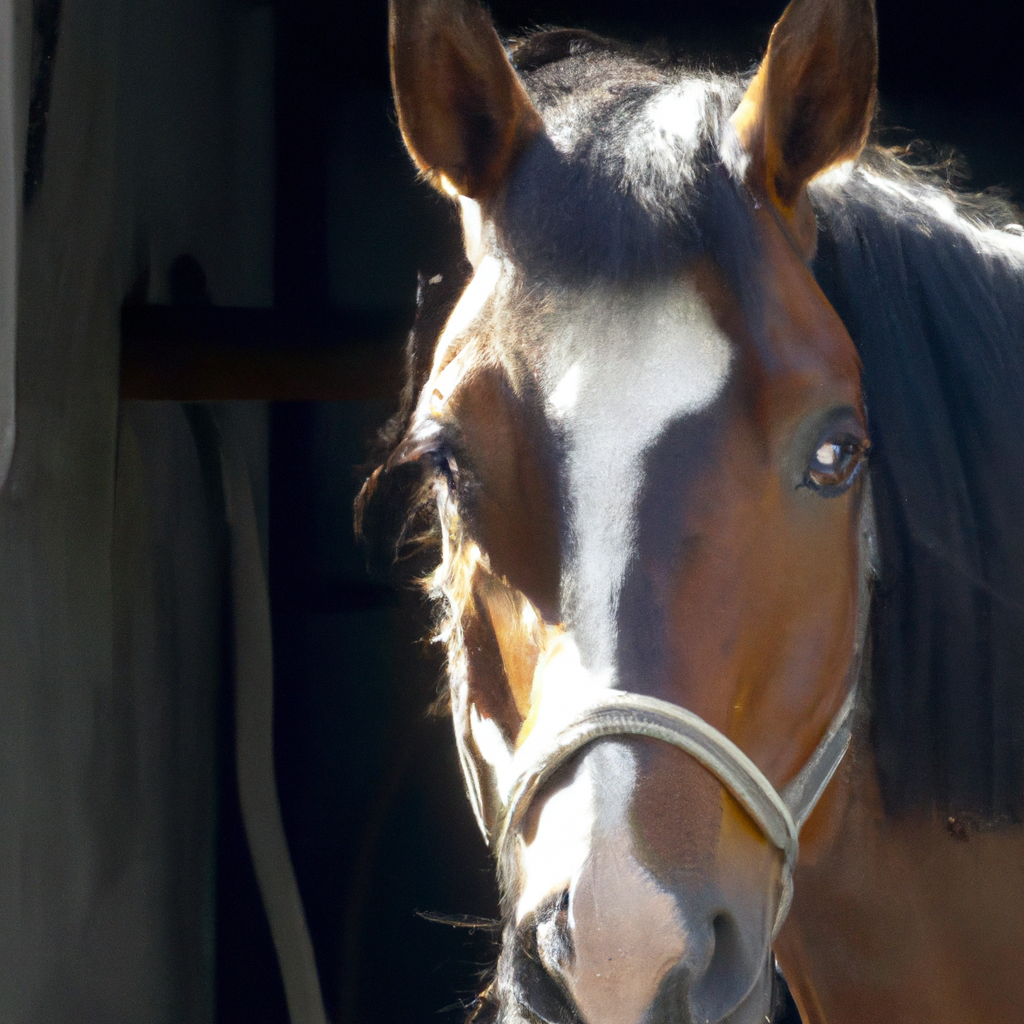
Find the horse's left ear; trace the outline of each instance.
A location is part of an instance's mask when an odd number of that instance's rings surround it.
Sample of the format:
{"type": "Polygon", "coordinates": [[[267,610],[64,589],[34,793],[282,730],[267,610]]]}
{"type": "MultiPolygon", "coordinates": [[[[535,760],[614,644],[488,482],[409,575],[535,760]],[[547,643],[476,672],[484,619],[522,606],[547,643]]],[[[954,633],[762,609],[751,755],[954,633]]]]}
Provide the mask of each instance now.
{"type": "Polygon", "coordinates": [[[389,35],[392,82],[401,131],[408,150],[424,175],[441,189],[484,202],[498,191],[517,156],[541,129],[541,121],[507,57],[490,19],[476,0],[389,0],[389,35]]]}
{"type": "Polygon", "coordinates": [[[805,193],[806,183],[832,165],[856,158],[864,147],[874,112],[877,70],[877,35],[874,0],[792,0],[773,30],[766,56],[731,120],[750,159],[746,180],[755,193],[772,202],[794,227],[801,242],[806,227],[798,222],[810,212],[805,193]]]}

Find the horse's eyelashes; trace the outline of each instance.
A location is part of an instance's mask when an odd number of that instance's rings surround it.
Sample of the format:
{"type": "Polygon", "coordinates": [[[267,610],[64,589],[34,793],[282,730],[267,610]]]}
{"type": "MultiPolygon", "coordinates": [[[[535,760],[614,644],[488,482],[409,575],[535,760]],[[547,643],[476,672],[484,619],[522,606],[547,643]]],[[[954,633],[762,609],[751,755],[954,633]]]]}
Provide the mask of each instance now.
{"type": "Polygon", "coordinates": [[[437,476],[444,479],[449,491],[454,494],[458,490],[459,472],[458,464],[451,451],[445,448],[431,450],[429,457],[437,476]]]}

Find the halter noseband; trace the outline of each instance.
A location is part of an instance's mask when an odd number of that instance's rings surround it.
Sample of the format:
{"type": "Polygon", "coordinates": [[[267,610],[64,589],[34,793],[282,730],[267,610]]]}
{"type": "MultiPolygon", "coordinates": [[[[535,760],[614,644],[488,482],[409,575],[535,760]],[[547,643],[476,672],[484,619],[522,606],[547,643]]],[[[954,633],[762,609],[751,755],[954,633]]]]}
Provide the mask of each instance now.
{"type": "Polygon", "coordinates": [[[736,744],[693,712],[660,699],[617,690],[601,690],[590,695],[583,707],[537,751],[528,740],[512,760],[516,771],[499,829],[496,849],[501,853],[510,841],[537,791],[563,763],[584,747],[602,738],[629,736],[652,737],[682,749],[700,763],[725,786],[757,824],[767,839],[782,852],[784,858],[782,886],[773,929],[774,939],[788,914],[793,892],[792,877],[798,854],[799,832],[839,766],[850,744],[856,687],[852,688],[804,768],[778,792],[757,766],[736,744]]]}

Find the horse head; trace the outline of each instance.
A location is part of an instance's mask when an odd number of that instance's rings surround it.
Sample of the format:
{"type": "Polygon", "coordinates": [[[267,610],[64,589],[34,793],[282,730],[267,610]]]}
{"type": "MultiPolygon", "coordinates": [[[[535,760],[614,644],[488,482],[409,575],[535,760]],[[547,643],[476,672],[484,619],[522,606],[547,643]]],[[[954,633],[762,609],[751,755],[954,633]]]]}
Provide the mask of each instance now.
{"type": "Polygon", "coordinates": [[[806,847],[826,836],[843,773],[814,808],[845,748],[865,622],[870,562],[865,462],[869,446],[857,349],[807,267],[817,235],[806,186],[814,177],[860,153],[874,109],[876,48],[872,0],[792,0],[752,81],[737,83],[576,31],[537,32],[505,50],[487,16],[470,0],[391,0],[390,31],[393,82],[402,137],[422,174],[459,204],[472,277],[444,325],[394,450],[363,493],[411,467],[422,472],[440,527],[441,558],[429,581],[442,606],[456,738],[471,803],[498,860],[507,925],[496,979],[477,1007],[477,1020],[602,1024],[765,1020],[773,999],[771,943],[785,916],[799,829],[806,847]]]}

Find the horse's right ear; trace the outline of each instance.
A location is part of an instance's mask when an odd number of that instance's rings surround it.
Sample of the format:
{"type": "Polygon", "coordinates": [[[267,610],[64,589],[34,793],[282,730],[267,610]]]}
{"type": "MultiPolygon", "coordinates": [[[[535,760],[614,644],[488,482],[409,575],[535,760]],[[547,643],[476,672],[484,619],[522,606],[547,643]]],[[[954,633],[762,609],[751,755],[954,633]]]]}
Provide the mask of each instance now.
{"type": "Polygon", "coordinates": [[[512,164],[529,140],[541,130],[541,122],[506,55],[489,17],[474,0],[389,0],[389,38],[392,81],[402,136],[417,166],[438,188],[484,202],[498,190],[512,164]]]}
{"type": "Polygon", "coordinates": [[[766,56],[731,120],[750,159],[746,180],[755,193],[770,201],[789,222],[801,243],[812,246],[816,232],[805,189],[810,180],[836,163],[857,158],[865,144],[875,107],[877,64],[877,38],[874,0],[792,0],[773,30],[766,56]]]}

